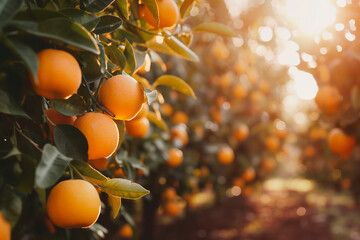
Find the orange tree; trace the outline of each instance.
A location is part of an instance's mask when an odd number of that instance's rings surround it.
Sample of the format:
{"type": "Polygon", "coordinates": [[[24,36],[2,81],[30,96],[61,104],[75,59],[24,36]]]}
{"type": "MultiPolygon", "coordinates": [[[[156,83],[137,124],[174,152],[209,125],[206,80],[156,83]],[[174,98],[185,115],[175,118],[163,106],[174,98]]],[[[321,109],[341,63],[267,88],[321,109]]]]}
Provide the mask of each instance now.
{"type": "MultiPolygon", "coordinates": [[[[0,189],[1,238],[10,239],[10,225],[12,229],[12,239],[40,239],[65,238],[77,239],[81,238],[98,239],[108,232],[101,224],[112,227],[120,224],[109,219],[117,217],[120,209],[121,218],[133,225],[133,221],[126,209],[121,206],[121,199],[139,199],[150,192],[140,185],[157,187],[158,183],[136,178],[148,173],[148,169],[157,168],[166,155],[169,144],[166,137],[155,126],[166,130],[166,125],[160,118],[159,103],[164,104],[164,99],[157,89],[162,84],[194,97],[191,87],[179,78],[167,75],[149,81],[138,74],[148,71],[152,62],[158,72],[165,69],[164,62],[156,50],[192,61],[199,61],[197,55],[186,45],[193,32],[200,31],[236,36],[232,30],[222,25],[211,23],[202,24],[191,30],[183,25],[196,1],[146,0],[141,2],[122,0],[79,1],[45,0],[5,0],[0,7],[0,52],[0,130],[1,134],[0,189]],[[150,127],[149,120],[153,123],[150,127]]],[[[169,156],[173,158],[171,166],[180,165],[183,157],[180,150],[169,150],[169,156]]],[[[132,229],[127,225],[118,231],[120,235],[132,236],[132,229]]]]}
{"type": "Polygon", "coordinates": [[[359,55],[357,39],[351,39],[358,34],[359,29],[355,27],[354,19],[358,17],[358,6],[354,3],[348,3],[341,7],[337,7],[337,15],[338,21],[337,25],[344,26],[344,29],[339,30],[332,24],[323,31],[332,35],[332,39],[321,38],[317,43],[298,38],[293,38],[300,46],[300,53],[307,52],[316,62],[316,66],[310,67],[303,60],[299,67],[313,74],[317,82],[319,89],[314,101],[316,107],[309,110],[309,116],[313,116],[309,129],[299,139],[299,143],[302,148],[302,159],[308,176],[327,186],[337,189],[350,190],[353,194],[355,200],[358,204],[360,188],[356,183],[359,179],[358,147],[359,127],[359,73],[358,69],[359,55]]]}

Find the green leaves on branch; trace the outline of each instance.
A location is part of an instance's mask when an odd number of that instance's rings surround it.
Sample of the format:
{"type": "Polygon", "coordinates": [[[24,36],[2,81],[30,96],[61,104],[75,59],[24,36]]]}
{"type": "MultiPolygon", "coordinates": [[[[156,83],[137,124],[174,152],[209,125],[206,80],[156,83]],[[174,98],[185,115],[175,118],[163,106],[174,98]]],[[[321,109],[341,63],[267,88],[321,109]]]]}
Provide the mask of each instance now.
{"type": "Polygon", "coordinates": [[[186,13],[190,12],[191,8],[192,7],[194,2],[196,1],[194,0],[185,0],[181,6],[180,8],[180,12],[181,18],[183,18],[188,14],[186,13]]]}
{"type": "Polygon", "coordinates": [[[123,198],[127,199],[131,199],[135,200],[140,198],[144,196],[150,192],[144,188],[140,185],[132,182],[131,181],[126,179],[114,178],[115,179],[110,179],[107,181],[101,186],[101,190],[106,193],[123,198]]]}
{"type": "Polygon", "coordinates": [[[185,81],[178,77],[170,75],[161,75],[153,84],[153,86],[156,87],[160,85],[167,86],[172,88],[182,93],[190,96],[194,98],[196,98],[195,94],[193,90],[185,81]]]}
{"type": "Polygon", "coordinates": [[[174,36],[169,36],[171,37],[165,37],[164,40],[165,44],[172,50],[172,52],[179,56],[191,61],[198,62],[199,60],[198,56],[189,48],[174,36]]]}
{"type": "Polygon", "coordinates": [[[79,9],[71,8],[67,8],[69,9],[63,9],[59,11],[61,13],[68,17],[74,21],[78,23],[84,27],[89,31],[93,31],[98,24],[100,20],[99,18],[93,15],[86,13],[86,12],[79,9]]]}
{"type": "Polygon", "coordinates": [[[100,16],[100,20],[95,29],[93,32],[96,34],[100,34],[109,33],[114,31],[120,27],[122,23],[122,20],[119,18],[115,16],[110,15],[106,15],[101,17],[100,16]]]}
{"type": "Polygon", "coordinates": [[[168,127],[164,120],[159,117],[157,117],[157,115],[153,112],[149,112],[147,116],[147,117],[149,120],[150,121],[161,129],[167,132],[169,131],[168,128],[168,127]]]}
{"type": "Polygon", "coordinates": [[[126,38],[125,41],[125,47],[124,54],[126,58],[127,63],[125,68],[125,72],[131,75],[134,73],[136,66],[136,62],[135,58],[134,51],[130,43],[126,38]]]}
{"type": "Polygon", "coordinates": [[[99,54],[100,52],[96,41],[88,31],[84,27],[79,24],[65,18],[53,18],[37,23],[38,22],[20,21],[16,20],[11,22],[11,26],[15,27],[18,29],[33,35],[40,37],[51,38],[49,39],[57,40],[83,50],[91,52],[95,54],[99,54]]]}
{"type": "Polygon", "coordinates": [[[19,116],[27,118],[30,118],[22,109],[20,105],[7,93],[3,91],[0,88],[0,112],[7,114],[19,116]]]}
{"type": "Polygon", "coordinates": [[[208,23],[203,23],[194,28],[193,32],[202,32],[213,33],[219,35],[230,37],[239,37],[238,35],[234,30],[227,26],[223,24],[215,22],[206,22],[208,23]]]}
{"type": "Polygon", "coordinates": [[[126,58],[123,52],[117,47],[113,45],[107,45],[109,46],[105,46],[105,52],[110,61],[114,64],[118,66],[121,70],[125,68],[126,64],[126,58]]]}
{"type": "Polygon", "coordinates": [[[80,0],[80,8],[82,9],[93,13],[102,11],[103,10],[109,6],[114,0],[80,0]]]}
{"type": "Polygon", "coordinates": [[[68,99],[53,99],[49,101],[49,103],[50,107],[67,116],[73,116],[83,114],[87,111],[87,106],[85,100],[80,95],[74,94],[68,99]]]}
{"type": "Polygon", "coordinates": [[[159,15],[159,11],[158,6],[156,0],[143,0],[142,2],[145,4],[155,19],[156,22],[159,27],[159,20],[160,22],[159,15]]]}
{"type": "Polygon", "coordinates": [[[108,194],[108,201],[111,207],[112,211],[111,210],[112,214],[112,215],[114,219],[116,218],[119,212],[121,205],[121,198],[113,195],[112,194],[108,194]]]}
{"type": "Polygon", "coordinates": [[[55,184],[59,179],[65,171],[71,159],[65,156],[58,151],[56,147],[50,144],[46,144],[43,149],[43,150],[40,162],[37,167],[35,173],[35,185],[40,188],[47,188],[55,184]]]}
{"type": "Polygon", "coordinates": [[[0,1],[0,30],[8,21],[21,7],[23,3],[23,0],[4,0],[0,1]]]}
{"type": "Polygon", "coordinates": [[[89,181],[99,186],[100,186],[108,180],[108,178],[103,175],[98,171],[92,167],[86,162],[78,160],[72,160],[70,166],[71,164],[71,167],[75,168],[77,173],[82,175],[84,177],[89,181]]]}

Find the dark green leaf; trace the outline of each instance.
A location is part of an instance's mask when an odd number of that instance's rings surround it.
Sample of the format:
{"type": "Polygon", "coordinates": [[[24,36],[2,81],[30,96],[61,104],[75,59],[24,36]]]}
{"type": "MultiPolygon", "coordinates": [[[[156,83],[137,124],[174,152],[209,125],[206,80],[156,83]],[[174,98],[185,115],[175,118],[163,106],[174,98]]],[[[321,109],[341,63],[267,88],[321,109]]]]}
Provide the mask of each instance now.
{"type": "Polygon", "coordinates": [[[122,14],[123,14],[126,19],[128,19],[129,15],[128,10],[128,1],[126,0],[116,0],[116,2],[119,7],[122,14]]]}
{"type": "Polygon", "coordinates": [[[83,176],[89,181],[100,186],[108,180],[108,178],[103,175],[98,171],[92,167],[86,162],[78,160],[75,160],[71,161],[71,166],[73,167],[83,176]]]}
{"type": "Polygon", "coordinates": [[[142,2],[145,4],[155,19],[156,22],[159,27],[159,20],[160,22],[159,15],[159,10],[156,0],[143,0],[142,2]]]}
{"type": "Polygon", "coordinates": [[[68,9],[64,9],[60,10],[60,12],[70,18],[84,27],[89,31],[93,31],[95,27],[96,27],[100,20],[99,18],[93,15],[86,13],[86,12],[79,9],[74,8],[70,8],[68,9]]]}
{"type": "Polygon", "coordinates": [[[4,216],[13,228],[14,227],[20,217],[22,210],[22,201],[20,197],[13,188],[7,185],[5,185],[5,186],[0,193],[0,211],[4,216]]]}
{"type": "Polygon", "coordinates": [[[112,32],[119,28],[121,26],[122,22],[123,21],[119,18],[115,16],[109,15],[105,15],[101,17],[99,22],[94,31],[92,31],[96,34],[102,34],[112,32]]]}
{"type": "Polygon", "coordinates": [[[170,36],[172,37],[165,37],[164,40],[165,44],[175,53],[180,56],[188,60],[197,62],[199,59],[197,55],[190,49],[174,36],[170,36]]]}
{"type": "Polygon", "coordinates": [[[88,160],[88,144],[86,139],[84,135],[80,130],[75,127],[71,125],[65,124],[59,124],[54,127],[54,141],[55,145],[60,152],[66,156],[74,159],[86,161],[88,160]]]}
{"type": "Polygon", "coordinates": [[[122,42],[125,42],[125,39],[127,39],[131,42],[144,43],[144,41],[140,36],[136,35],[136,32],[132,32],[127,30],[123,28],[120,28],[118,29],[112,33],[114,39],[118,40],[122,42]]]}
{"type": "Polygon", "coordinates": [[[126,58],[127,63],[125,68],[125,72],[131,75],[134,73],[136,66],[136,61],[133,48],[132,47],[129,41],[126,38],[125,42],[126,42],[124,53],[124,54],[126,58]]]}
{"type": "Polygon", "coordinates": [[[215,22],[206,22],[208,23],[203,23],[195,27],[194,32],[204,32],[213,33],[219,35],[231,37],[239,37],[238,35],[234,30],[227,26],[223,24],[215,22]]]}
{"type": "Polygon", "coordinates": [[[126,65],[126,58],[124,54],[120,49],[113,45],[108,45],[110,46],[105,46],[105,51],[107,56],[110,60],[110,61],[118,66],[122,69],[124,69],[126,65]]]}
{"type": "Polygon", "coordinates": [[[110,179],[102,185],[102,191],[112,195],[127,199],[138,199],[149,193],[149,191],[144,188],[140,185],[132,182],[126,179],[125,179],[113,178],[115,179],[110,179]]]}
{"type": "Polygon", "coordinates": [[[28,156],[23,154],[22,153],[21,158],[20,166],[22,170],[22,174],[21,175],[15,186],[17,190],[21,191],[22,192],[31,193],[34,187],[35,169],[35,161],[28,156]]]}
{"type": "Polygon", "coordinates": [[[0,29],[4,26],[13,15],[21,8],[23,1],[24,0],[4,0],[0,1],[0,29]]]}
{"type": "Polygon", "coordinates": [[[66,43],[83,50],[91,52],[95,54],[100,54],[96,41],[86,29],[77,23],[73,22],[70,20],[63,18],[53,18],[40,22],[40,23],[24,21],[12,21],[10,24],[15,27],[28,33],[36,36],[48,38],[60,41],[66,43]]]}
{"type": "Polygon", "coordinates": [[[50,107],[67,116],[71,116],[78,115],[85,113],[87,110],[87,106],[85,100],[79,95],[75,94],[70,97],[71,98],[65,99],[51,99],[49,102],[50,107]]]}
{"type": "Polygon", "coordinates": [[[62,175],[65,171],[71,159],[65,156],[58,151],[55,146],[49,145],[51,144],[46,144],[43,149],[41,159],[36,169],[35,176],[35,183],[37,187],[42,188],[47,188],[55,184],[56,182],[62,175]]]}
{"type": "Polygon", "coordinates": [[[100,50],[100,54],[99,57],[101,69],[100,68],[101,72],[101,73],[105,73],[106,71],[106,55],[104,46],[100,43],[98,43],[98,46],[100,50]]]}
{"type": "Polygon", "coordinates": [[[60,12],[55,11],[46,9],[32,9],[31,12],[27,10],[24,10],[19,12],[15,15],[13,19],[15,20],[26,21],[33,21],[36,19],[37,22],[43,21],[54,18],[66,18],[66,16],[60,12]]]}
{"type": "Polygon", "coordinates": [[[12,98],[5,92],[1,90],[0,91],[0,112],[7,114],[19,116],[23,117],[30,118],[12,98]]]}
{"type": "Polygon", "coordinates": [[[195,0],[185,0],[181,6],[180,8],[180,12],[181,18],[184,18],[191,9],[191,7],[193,4],[195,0]]]}
{"type": "Polygon", "coordinates": [[[170,87],[182,93],[194,97],[192,98],[196,98],[195,94],[193,90],[185,81],[178,77],[170,75],[161,75],[153,84],[153,86],[156,87],[160,85],[170,87]]]}
{"type": "Polygon", "coordinates": [[[99,12],[103,10],[109,6],[114,0],[80,0],[80,5],[81,9],[91,12],[99,12]]]}

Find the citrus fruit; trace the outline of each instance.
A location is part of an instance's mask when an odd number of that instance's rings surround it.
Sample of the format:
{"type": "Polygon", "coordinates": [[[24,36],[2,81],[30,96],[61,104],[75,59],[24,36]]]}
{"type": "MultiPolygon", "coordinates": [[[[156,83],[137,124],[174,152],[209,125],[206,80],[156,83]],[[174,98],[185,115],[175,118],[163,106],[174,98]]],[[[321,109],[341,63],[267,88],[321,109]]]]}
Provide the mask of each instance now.
{"type": "Polygon", "coordinates": [[[167,165],[172,167],[176,167],[180,165],[182,163],[183,159],[183,153],[180,149],[174,148],[170,148],[168,151],[168,156],[167,165]]]}
{"type": "Polygon", "coordinates": [[[45,112],[45,114],[47,118],[46,120],[49,126],[50,131],[50,135],[53,136],[53,132],[55,125],[62,124],[66,124],[73,125],[76,119],[76,116],[67,116],[62,114],[54,109],[47,109],[45,112]]]}
{"type": "Polygon", "coordinates": [[[339,111],[340,109],[340,105],[342,98],[336,87],[330,85],[327,85],[320,87],[317,94],[315,98],[315,101],[319,109],[328,114],[333,114],[339,111]]]}
{"type": "Polygon", "coordinates": [[[1,212],[0,213],[0,239],[3,240],[11,240],[11,228],[10,224],[5,218],[1,212]]]}
{"type": "Polygon", "coordinates": [[[330,132],[328,136],[328,145],[331,151],[346,159],[349,158],[356,144],[356,139],[353,137],[348,135],[338,128],[333,128],[330,132]]]}
{"type": "Polygon", "coordinates": [[[137,138],[142,138],[148,133],[150,126],[149,120],[146,118],[139,118],[141,119],[136,119],[128,121],[125,122],[126,128],[126,133],[132,137],[137,138]]]}
{"type": "Polygon", "coordinates": [[[164,28],[171,27],[175,26],[179,19],[180,15],[179,10],[176,4],[173,0],[156,0],[158,6],[159,14],[159,26],[158,26],[154,17],[150,11],[145,5],[141,5],[139,8],[139,12],[140,16],[146,20],[146,22],[156,29],[160,28],[164,28]]]}
{"type": "Polygon", "coordinates": [[[227,165],[232,163],[234,159],[234,153],[232,149],[228,146],[224,146],[223,148],[222,146],[218,152],[217,157],[218,161],[222,164],[227,165]]]}

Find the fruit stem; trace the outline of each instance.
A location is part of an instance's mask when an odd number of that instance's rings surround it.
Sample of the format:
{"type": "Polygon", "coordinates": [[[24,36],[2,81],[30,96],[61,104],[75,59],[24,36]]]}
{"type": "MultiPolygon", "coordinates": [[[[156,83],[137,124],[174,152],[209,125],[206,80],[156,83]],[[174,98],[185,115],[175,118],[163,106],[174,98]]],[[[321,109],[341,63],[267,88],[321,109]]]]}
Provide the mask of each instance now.
{"type": "Polygon", "coordinates": [[[18,122],[15,122],[16,126],[16,130],[28,141],[39,151],[42,153],[42,150],[37,143],[35,143],[32,139],[25,135],[20,126],[18,122]]]}

